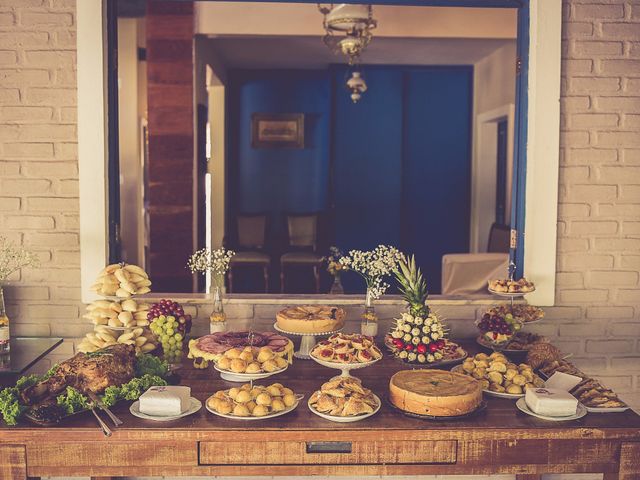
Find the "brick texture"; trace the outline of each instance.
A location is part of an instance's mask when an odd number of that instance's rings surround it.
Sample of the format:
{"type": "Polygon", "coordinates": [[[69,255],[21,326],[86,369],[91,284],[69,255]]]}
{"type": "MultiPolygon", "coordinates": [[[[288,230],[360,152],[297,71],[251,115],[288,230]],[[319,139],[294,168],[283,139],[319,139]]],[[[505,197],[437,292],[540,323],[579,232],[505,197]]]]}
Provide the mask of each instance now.
{"type": "Polygon", "coordinates": [[[640,374],[640,302],[639,265],[640,235],[634,223],[640,216],[640,172],[637,148],[640,137],[637,117],[640,112],[640,65],[638,43],[640,25],[637,0],[563,0],[563,54],[561,114],[565,120],[561,132],[561,159],[559,217],[565,228],[559,230],[559,251],[557,263],[557,304],[580,308],[580,319],[559,319],[559,338],[573,341],[578,336],[581,342],[565,345],[583,369],[598,376],[605,383],[629,394],[636,405],[640,404],[638,379],[640,374]],[[589,171],[571,170],[569,166],[586,166],[589,171]],[[577,286],[575,275],[579,274],[585,282],[577,286]]]}
{"type": "MultiPolygon", "coordinates": [[[[561,106],[562,121],[556,306],[547,308],[547,321],[531,327],[553,339],[567,353],[572,353],[578,366],[624,392],[640,406],[640,286],[639,282],[640,232],[640,10],[637,0],[563,0],[563,44],[561,106]]],[[[0,232],[38,252],[44,262],[40,270],[20,272],[11,278],[13,286],[7,289],[9,312],[14,321],[14,333],[25,335],[64,335],[70,340],[49,361],[59,360],[73,354],[73,342],[90,328],[80,319],[78,219],[75,60],[75,10],[73,1],[35,0],[0,0],[0,232]]],[[[450,322],[453,336],[473,336],[473,321],[485,307],[469,305],[456,307],[438,306],[438,311],[450,322]]],[[[239,325],[267,325],[277,305],[234,305],[229,305],[229,313],[239,325]]],[[[202,319],[207,317],[211,306],[201,304],[190,307],[202,319]]],[[[389,319],[400,307],[384,307],[383,316],[389,319]]],[[[206,331],[206,322],[196,322],[195,334],[206,331]]]]}

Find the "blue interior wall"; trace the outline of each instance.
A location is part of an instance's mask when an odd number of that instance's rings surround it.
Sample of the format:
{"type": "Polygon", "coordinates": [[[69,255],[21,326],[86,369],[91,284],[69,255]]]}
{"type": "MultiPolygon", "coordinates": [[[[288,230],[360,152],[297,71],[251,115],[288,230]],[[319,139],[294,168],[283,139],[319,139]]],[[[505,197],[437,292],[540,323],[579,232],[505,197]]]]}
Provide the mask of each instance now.
{"type": "MultiPolygon", "coordinates": [[[[275,221],[286,211],[332,211],[330,242],[344,249],[368,249],[382,243],[394,245],[416,256],[434,294],[440,290],[441,258],[443,254],[468,251],[470,190],[472,67],[366,67],[365,74],[369,89],[357,104],[353,104],[345,88],[346,70],[342,65],[321,71],[241,71],[232,73],[230,89],[231,135],[230,155],[231,189],[234,198],[231,212],[271,212],[275,221]],[[304,150],[272,149],[252,149],[251,144],[251,115],[257,112],[305,113],[306,145],[304,150]]],[[[342,276],[346,290],[351,293],[363,290],[362,281],[353,274],[342,276]]]]}
{"type": "Polygon", "coordinates": [[[405,79],[404,116],[403,205],[403,232],[401,244],[406,251],[416,254],[431,291],[439,292],[441,281],[441,259],[445,253],[465,253],[469,251],[470,200],[471,170],[471,143],[472,69],[468,67],[436,67],[406,71],[405,79]]]}
{"type": "Polygon", "coordinates": [[[330,84],[328,72],[315,70],[246,70],[232,72],[230,77],[231,135],[229,163],[232,181],[230,186],[233,198],[233,211],[238,212],[270,212],[274,233],[281,222],[285,212],[306,212],[327,210],[327,198],[330,142],[329,133],[330,103],[330,84]],[[251,148],[251,118],[253,113],[305,113],[305,145],[304,149],[278,148],[251,148]]]}
{"type": "MultiPolygon", "coordinates": [[[[333,203],[335,207],[335,244],[346,250],[351,249],[369,250],[380,244],[400,246],[400,215],[402,196],[402,134],[403,126],[402,103],[402,82],[403,72],[397,68],[367,68],[366,75],[368,90],[357,104],[353,103],[347,90],[343,88],[347,71],[344,67],[335,67],[332,72],[336,87],[333,132],[333,203]]],[[[344,274],[342,280],[347,292],[363,291],[362,280],[354,274],[344,274]]]]}

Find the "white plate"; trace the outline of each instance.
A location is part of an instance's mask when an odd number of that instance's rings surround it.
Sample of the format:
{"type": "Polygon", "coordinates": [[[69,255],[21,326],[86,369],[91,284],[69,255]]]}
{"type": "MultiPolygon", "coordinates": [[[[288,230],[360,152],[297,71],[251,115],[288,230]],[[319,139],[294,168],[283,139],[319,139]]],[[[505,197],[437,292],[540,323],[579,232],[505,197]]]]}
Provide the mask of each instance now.
{"type": "Polygon", "coordinates": [[[282,411],[265,416],[259,417],[250,416],[244,417],[237,416],[229,414],[223,414],[215,411],[209,408],[208,403],[209,398],[213,396],[209,397],[205,403],[205,408],[211,413],[218,416],[229,419],[236,420],[246,421],[261,420],[278,417],[286,414],[291,412],[298,406],[300,401],[304,396],[300,394],[295,394],[296,402],[291,406],[282,411]]]}
{"type": "Polygon", "coordinates": [[[236,373],[225,370],[220,369],[216,364],[213,368],[219,372],[222,379],[232,382],[250,382],[248,381],[263,379],[284,372],[288,367],[288,363],[287,366],[282,369],[273,372],[251,373],[236,373]]]}
{"type": "Polygon", "coordinates": [[[577,412],[575,415],[559,417],[554,417],[546,416],[535,413],[529,409],[524,398],[520,398],[516,403],[517,408],[523,412],[527,414],[544,420],[551,421],[568,421],[575,420],[579,419],[583,417],[587,414],[587,409],[582,404],[578,403],[577,412]]]}
{"type": "Polygon", "coordinates": [[[307,404],[311,412],[327,420],[339,423],[349,423],[359,421],[365,419],[374,415],[378,412],[381,406],[381,402],[379,398],[374,393],[373,396],[377,402],[377,406],[373,412],[361,415],[353,416],[334,416],[322,413],[314,409],[310,404],[311,397],[307,404]]]}
{"type": "Polygon", "coordinates": [[[344,363],[327,361],[321,360],[311,354],[311,358],[319,364],[326,367],[335,369],[344,370],[361,369],[372,365],[379,361],[381,358],[369,362],[359,363],[344,363]]]}
{"type": "Polygon", "coordinates": [[[489,292],[494,295],[499,296],[510,298],[515,298],[522,297],[531,293],[535,292],[535,286],[531,291],[525,292],[514,292],[510,293],[506,292],[498,292],[489,288],[488,289],[489,292]]]}
{"type": "MultiPolygon", "coordinates": [[[[498,398],[502,398],[514,400],[524,397],[525,395],[524,393],[520,394],[512,394],[508,393],[496,392],[485,389],[484,388],[482,392],[490,396],[498,398]]],[[[451,369],[452,372],[466,375],[462,369],[462,365],[457,365],[451,369]]]]}
{"type": "Polygon", "coordinates": [[[629,410],[630,408],[629,406],[619,407],[609,408],[595,407],[591,407],[585,406],[587,412],[592,413],[620,413],[629,410]]]}
{"type": "Polygon", "coordinates": [[[188,410],[181,414],[177,416],[153,416],[140,412],[139,407],[139,401],[135,401],[130,407],[131,414],[139,418],[150,420],[163,422],[175,420],[195,413],[201,409],[202,405],[201,401],[191,396],[190,400],[191,404],[188,410]]]}

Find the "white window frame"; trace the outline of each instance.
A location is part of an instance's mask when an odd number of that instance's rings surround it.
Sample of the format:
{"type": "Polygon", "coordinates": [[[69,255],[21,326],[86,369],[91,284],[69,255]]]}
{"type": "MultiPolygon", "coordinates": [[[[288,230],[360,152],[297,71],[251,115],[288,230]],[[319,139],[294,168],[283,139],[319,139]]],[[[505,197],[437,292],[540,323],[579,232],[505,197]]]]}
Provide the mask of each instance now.
{"type": "MultiPolygon", "coordinates": [[[[524,247],[524,274],[537,285],[537,290],[526,298],[532,303],[543,306],[554,305],[555,299],[559,154],[561,34],[561,2],[557,0],[530,0],[530,15],[528,81],[526,201],[524,247]]],[[[83,0],[77,3],[78,135],[78,153],[80,188],[80,233],[82,301],[87,303],[96,297],[90,289],[96,274],[108,261],[107,147],[106,68],[106,21],[105,0],[83,0]]]]}

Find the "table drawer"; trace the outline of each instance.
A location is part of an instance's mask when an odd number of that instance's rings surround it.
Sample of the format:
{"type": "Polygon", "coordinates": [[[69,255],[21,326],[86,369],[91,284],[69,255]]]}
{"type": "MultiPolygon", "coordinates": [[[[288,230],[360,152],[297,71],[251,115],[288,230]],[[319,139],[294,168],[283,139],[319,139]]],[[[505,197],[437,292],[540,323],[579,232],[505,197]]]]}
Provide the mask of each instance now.
{"type": "Polygon", "coordinates": [[[211,441],[199,442],[199,465],[261,465],[350,464],[452,464],[456,462],[457,441],[403,440],[360,440],[356,441],[314,442],[295,441],[233,442],[211,441]]]}
{"type": "Polygon", "coordinates": [[[107,467],[120,467],[126,465],[144,466],[171,465],[197,465],[195,442],[183,443],[168,443],[154,442],[152,447],[139,442],[104,442],[85,442],[81,443],[69,442],[31,444],[27,446],[27,459],[30,467],[55,467],[71,465],[76,466],[107,467]]]}

